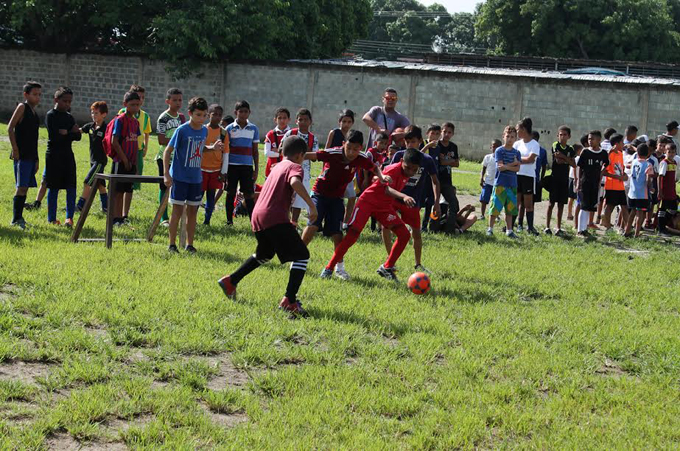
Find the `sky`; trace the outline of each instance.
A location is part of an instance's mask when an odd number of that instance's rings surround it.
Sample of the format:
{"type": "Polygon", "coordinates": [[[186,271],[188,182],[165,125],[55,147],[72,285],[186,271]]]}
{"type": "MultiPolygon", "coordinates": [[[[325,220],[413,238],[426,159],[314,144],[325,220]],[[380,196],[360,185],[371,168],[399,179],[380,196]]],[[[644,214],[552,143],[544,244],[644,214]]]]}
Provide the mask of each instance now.
{"type": "Polygon", "coordinates": [[[422,4],[429,5],[433,3],[437,3],[441,4],[447,8],[450,13],[463,12],[474,12],[475,7],[477,3],[481,3],[483,0],[420,0],[422,4]]]}

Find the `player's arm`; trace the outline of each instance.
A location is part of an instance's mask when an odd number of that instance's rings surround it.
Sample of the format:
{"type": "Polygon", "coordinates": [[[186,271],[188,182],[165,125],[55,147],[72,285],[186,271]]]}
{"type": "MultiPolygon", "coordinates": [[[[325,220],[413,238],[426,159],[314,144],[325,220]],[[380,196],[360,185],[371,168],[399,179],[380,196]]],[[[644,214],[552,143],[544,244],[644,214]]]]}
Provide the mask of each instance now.
{"type": "Polygon", "coordinates": [[[440,183],[438,177],[436,173],[432,174],[431,173],[431,177],[434,195],[434,202],[433,209],[437,217],[441,217],[441,212],[439,200],[440,196],[440,183]]]}
{"type": "Polygon", "coordinates": [[[157,136],[158,144],[162,146],[166,146],[170,141],[170,139],[166,135],[167,123],[160,120],[158,121],[157,122],[157,136]]]}
{"type": "Polygon", "coordinates": [[[252,176],[253,181],[256,181],[258,177],[259,169],[259,140],[255,140],[257,141],[253,141],[252,148],[252,155],[254,168],[253,173],[253,178],[252,176]]]}
{"type": "Polygon", "coordinates": [[[272,142],[270,141],[268,137],[266,137],[265,140],[265,144],[264,151],[265,155],[269,158],[278,158],[280,155],[279,149],[273,150],[272,142]]]}
{"type": "Polygon", "coordinates": [[[147,130],[145,130],[144,137],[144,143],[143,156],[146,156],[147,150],[148,148],[150,135],[152,131],[150,123],[150,119],[147,114],[148,123],[147,121],[147,130]]]}
{"type": "Polygon", "coordinates": [[[411,207],[415,206],[415,200],[411,197],[404,194],[386,185],[385,189],[386,194],[391,197],[401,201],[408,206],[411,207]]]}
{"type": "Polygon", "coordinates": [[[328,149],[331,147],[333,135],[334,135],[334,130],[331,130],[328,135],[326,143],[324,148],[327,149],[328,149]]]}
{"type": "Polygon", "coordinates": [[[447,158],[443,153],[439,155],[439,159],[440,165],[455,167],[459,167],[459,159],[457,158],[447,158]]]}
{"type": "Polygon", "coordinates": [[[170,169],[170,161],[171,157],[174,147],[170,145],[167,145],[163,153],[164,179],[164,183],[167,187],[171,187],[173,183],[172,177],[169,175],[170,169]]]}
{"type": "Polygon", "coordinates": [[[543,165],[542,166],[541,173],[541,177],[539,178],[543,179],[545,176],[545,175],[547,168],[547,160],[545,160],[543,165]]]}
{"type": "Polygon", "coordinates": [[[386,184],[389,182],[388,181],[384,175],[383,175],[379,165],[375,164],[374,163],[373,173],[377,180],[382,184],[386,184]]]}
{"type": "Polygon", "coordinates": [[[484,179],[487,168],[487,167],[483,165],[480,176],[480,186],[484,187],[484,179]]]}
{"type": "Polygon", "coordinates": [[[304,159],[307,160],[313,161],[317,161],[318,157],[317,152],[306,152],[305,155],[304,159]]]}
{"type": "Polygon", "coordinates": [[[538,155],[533,153],[529,155],[529,156],[521,158],[521,164],[531,164],[535,162],[538,156],[538,155]]]}
{"type": "Polygon", "coordinates": [[[112,141],[112,146],[118,158],[123,164],[125,168],[129,170],[131,166],[129,161],[123,151],[120,142],[120,135],[114,135],[112,141]]]}
{"type": "Polygon", "coordinates": [[[309,207],[309,213],[308,217],[310,222],[316,221],[318,214],[316,207],[303,184],[301,178],[296,176],[292,178],[290,182],[291,186],[297,195],[301,197],[309,207]]]}
{"type": "Polygon", "coordinates": [[[7,130],[12,150],[11,157],[13,160],[17,161],[20,159],[18,145],[16,141],[16,126],[20,123],[23,118],[25,107],[25,103],[20,103],[16,108],[9,122],[7,130]]]}

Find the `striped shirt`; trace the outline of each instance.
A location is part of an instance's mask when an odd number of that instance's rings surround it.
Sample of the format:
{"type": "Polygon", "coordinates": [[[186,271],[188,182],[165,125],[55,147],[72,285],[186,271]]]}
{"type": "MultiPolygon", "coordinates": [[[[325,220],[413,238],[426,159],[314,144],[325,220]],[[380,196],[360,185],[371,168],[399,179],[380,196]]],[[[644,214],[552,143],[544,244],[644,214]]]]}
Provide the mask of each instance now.
{"type": "MultiPolygon", "coordinates": [[[[124,114],[117,117],[114,121],[113,135],[118,139],[123,152],[131,164],[135,165],[137,161],[137,154],[139,147],[138,137],[141,135],[139,122],[133,117],[124,114]]],[[[114,162],[120,162],[117,156],[113,157],[114,162]]]]}
{"type": "Polygon", "coordinates": [[[254,161],[253,156],[253,144],[259,144],[259,131],[256,125],[249,122],[243,129],[236,121],[227,126],[226,130],[229,137],[230,148],[229,165],[240,165],[253,166],[254,161]]]}

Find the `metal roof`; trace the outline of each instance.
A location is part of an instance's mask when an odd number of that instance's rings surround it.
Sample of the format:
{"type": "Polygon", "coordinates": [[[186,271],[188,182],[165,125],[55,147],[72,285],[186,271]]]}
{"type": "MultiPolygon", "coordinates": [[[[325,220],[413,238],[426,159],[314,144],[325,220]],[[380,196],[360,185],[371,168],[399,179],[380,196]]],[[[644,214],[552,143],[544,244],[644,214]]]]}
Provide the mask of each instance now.
{"type": "Polygon", "coordinates": [[[620,83],[638,85],[680,86],[680,79],[668,78],[660,78],[628,75],[620,76],[585,74],[568,74],[556,71],[543,71],[523,69],[512,69],[428,64],[412,62],[366,60],[356,59],[343,59],[307,60],[295,59],[289,61],[308,64],[366,68],[380,68],[398,70],[406,70],[480,75],[553,80],[564,80],[597,82],[620,83]]]}

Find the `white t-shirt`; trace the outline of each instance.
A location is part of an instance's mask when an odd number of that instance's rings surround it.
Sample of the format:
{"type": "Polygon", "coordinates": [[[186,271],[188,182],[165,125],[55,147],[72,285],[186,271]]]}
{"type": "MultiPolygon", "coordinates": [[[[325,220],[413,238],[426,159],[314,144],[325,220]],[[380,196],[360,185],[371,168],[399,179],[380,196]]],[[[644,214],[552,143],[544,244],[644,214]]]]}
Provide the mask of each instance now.
{"type": "Polygon", "coordinates": [[[636,157],[636,154],[630,154],[624,150],[623,155],[623,159],[625,170],[624,168],[624,173],[628,176],[628,180],[624,181],[625,189],[627,193],[629,188],[630,183],[630,179],[632,175],[632,164],[636,157]]]}
{"type": "MultiPolygon", "coordinates": [[[[537,141],[533,140],[527,142],[520,140],[516,142],[513,146],[514,149],[518,150],[523,158],[529,157],[530,155],[535,154],[537,158],[540,154],[540,147],[537,141]]],[[[536,177],[536,159],[532,164],[521,164],[518,174],[529,177],[534,178],[536,177]]]]}
{"type": "Polygon", "coordinates": [[[484,179],[484,183],[488,185],[494,185],[495,178],[497,167],[495,160],[495,154],[487,154],[484,158],[482,163],[483,167],[486,167],[485,175],[484,179]]]}

